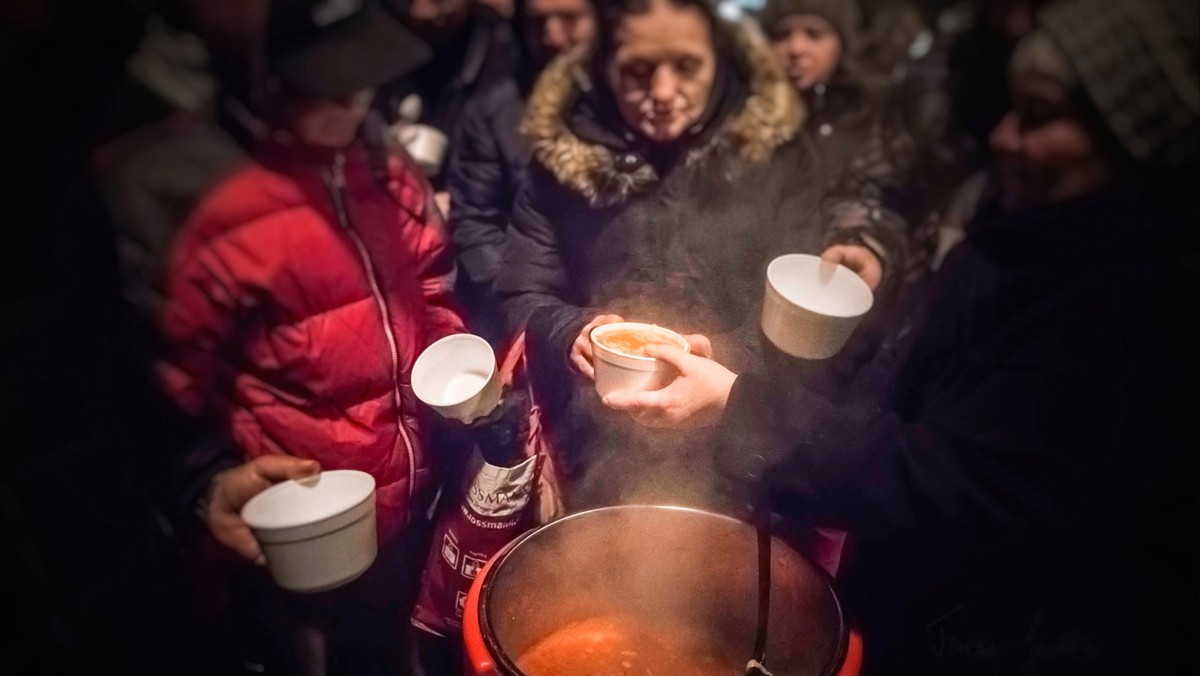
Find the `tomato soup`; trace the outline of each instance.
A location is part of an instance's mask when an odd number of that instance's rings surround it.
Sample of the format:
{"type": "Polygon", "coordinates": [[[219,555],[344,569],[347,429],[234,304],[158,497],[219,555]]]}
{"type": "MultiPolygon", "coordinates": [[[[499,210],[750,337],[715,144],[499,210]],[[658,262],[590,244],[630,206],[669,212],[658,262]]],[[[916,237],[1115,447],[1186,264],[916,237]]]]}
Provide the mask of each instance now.
{"type": "Polygon", "coordinates": [[[679,346],[678,342],[668,335],[657,331],[641,329],[621,329],[596,335],[596,341],[602,345],[616,351],[633,356],[646,357],[645,348],[651,344],[658,344],[679,346]]]}
{"type": "Polygon", "coordinates": [[[517,661],[518,668],[528,676],[741,676],[745,667],[722,659],[710,649],[710,642],[698,631],[673,627],[661,627],[623,616],[606,616],[579,621],[566,625],[543,638],[521,655],[517,661]]]}

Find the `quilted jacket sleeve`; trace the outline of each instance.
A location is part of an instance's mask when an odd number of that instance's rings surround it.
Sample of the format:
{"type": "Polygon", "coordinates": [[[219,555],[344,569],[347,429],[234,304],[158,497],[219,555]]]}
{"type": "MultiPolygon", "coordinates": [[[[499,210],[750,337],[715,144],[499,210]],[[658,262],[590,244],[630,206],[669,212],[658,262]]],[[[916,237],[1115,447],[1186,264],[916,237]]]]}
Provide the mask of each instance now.
{"type": "Polygon", "coordinates": [[[823,211],[827,215],[825,246],[852,243],[864,245],[873,251],[884,265],[884,285],[890,287],[909,265],[909,225],[905,217],[911,210],[906,203],[919,186],[915,148],[909,135],[885,128],[884,123],[875,123],[858,160],[825,198],[823,211]]]}
{"type": "Polygon", "coordinates": [[[511,195],[502,157],[484,109],[474,100],[463,113],[461,138],[450,163],[447,185],[451,198],[450,220],[453,226],[453,237],[464,272],[473,284],[491,285],[497,277],[503,253],[511,195]]]}
{"type": "Polygon", "coordinates": [[[216,217],[202,207],[185,226],[168,260],[165,282],[165,300],[160,316],[160,326],[166,357],[160,363],[158,369],[167,394],[185,411],[196,416],[211,413],[220,391],[218,380],[223,368],[223,356],[234,340],[240,317],[253,308],[254,298],[236,272],[238,262],[231,257],[248,254],[227,239],[202,240],[195,233],[208,230],[206,220],[216,217]]]}

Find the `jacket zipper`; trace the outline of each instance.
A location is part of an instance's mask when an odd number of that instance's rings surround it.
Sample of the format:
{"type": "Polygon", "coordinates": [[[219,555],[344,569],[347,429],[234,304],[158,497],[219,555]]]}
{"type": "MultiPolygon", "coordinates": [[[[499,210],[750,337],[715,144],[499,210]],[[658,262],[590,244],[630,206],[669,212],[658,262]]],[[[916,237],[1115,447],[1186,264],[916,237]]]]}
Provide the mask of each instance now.
{"type": "Polygon", "coordinates": [[[383,328],[389,346],[392,368],[393,402],[398,430],[404,442],[408,459],[408,515],[412,514],[412,503],[415,487],[415,454],[413,445],[403,421],[402,412],[402,400],[400,387],[398,346],[392,326],[390,313],[378,283],[374,265],[364,242],[351,223],[345,205],[345,156],[340,151],[335,157],[330,169],[326,174],[326,183],[332,199],[340,228],[350,238],[357,250],[382,320],[383,328]]]}

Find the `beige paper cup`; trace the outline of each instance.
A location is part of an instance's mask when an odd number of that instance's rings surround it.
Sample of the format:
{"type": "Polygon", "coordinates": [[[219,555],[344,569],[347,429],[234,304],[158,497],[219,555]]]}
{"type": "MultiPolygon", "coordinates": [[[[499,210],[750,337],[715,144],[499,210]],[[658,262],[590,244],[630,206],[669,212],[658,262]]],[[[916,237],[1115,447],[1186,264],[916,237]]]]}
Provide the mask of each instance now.
{"type": "Polygon", "coordinates": [[[593,364],[595,371],[595,388],[601,397],[618,390],[650,391],[660,389],[672,382],[678,374],[675,368],[666,363],[650,357],[631,355],[609,347],[600,342],[606,334],[628,330],[647,331],[664,337],[685,351],[690,350],[690,345],[680,334],[651,324],[627,322],[596,326],[589,335],[593,350],[593,364]]]}
{"type": "Polygon", "coordinates": [[[444,417],[456,419],[468,423],[491,413],[499,403],[502,387],[494,353],[490,345],[483,338],[470,334],[455,334],[438,340],[423,351],[414,364],[411,380],[415,395],[424,403],[444,417]]]}
{"type": "Polygon", "coordinates": [[[813,360],[826,359],[838,353],[873,304],[873,294],[865,282],[849,268],[806,254],[789,254],[775,259],[768,266],[762,317],[762,329],[772,344],[791,356],[813,360]]]}
{"type": "Polygon", "coordinates": [[[310,592],[329,590],[351,582],[367,570],[375,559],[377,551],[375,508],[375,481],[370,474],[353,470],[333,470],[300,481],[290,480],[274,485],[248,501],[240,514],[260,544],[271,576],[282,587],[293,591],[310,592]]]}

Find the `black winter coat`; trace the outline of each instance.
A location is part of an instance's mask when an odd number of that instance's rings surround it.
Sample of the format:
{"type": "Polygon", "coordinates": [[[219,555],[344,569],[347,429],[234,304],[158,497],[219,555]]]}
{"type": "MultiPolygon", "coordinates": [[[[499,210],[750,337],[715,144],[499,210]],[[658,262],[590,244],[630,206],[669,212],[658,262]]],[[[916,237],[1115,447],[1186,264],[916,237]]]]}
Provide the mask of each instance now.
{"type": "Polygon", "coordinates": [[[1022,215],[977,222],[937,279],[926,321],[895,380],[890,401],[816,392],[783,373],[740,375],[731,394],[718,466],[730,474],[767,478],[777,497],[847,526],[858,543],[843,589],[854,617],[863,622],[877,673],[959,674],[1064,673],[1154,673],[1142,659],[1164,666],[1194,637],[1195,617],[1182,625],[1156,622],[1150,610],[1169,597],[1196,598],[1196,428],[1194,424],[1197,331],[1179,314],[1196,282],[1196,239],[1192,224],[1167,218],[1140,192],[1120,192],[1022,215]]]}
{"type": "MultiPolygon", "coordinates": [[[[733,60],[741,78],[731,76],[706,124],[694,126],[673,157],[663,157],[628,131],[582,74],[582,55],[569,55],[545,69],[530,100],[524,128],[533,141],[535,160],[516,202],[497,287],[512,325],[527,327],[535,382],[564,443],[584,454],[597,438],[609,447],[608,462],[629,464],[596,485],[607,491],[644,477],[647,463],[632,447],[678,448],[680,444],[708,450],[700,438],[689,441],[634,429],[602,407],[591,389],[568,366],[569,347],[583,325],[598,313],[617,313],[629,320],[651,322],[685,333],[705,333],[723,361],[749,369],[760,362],[759,320],[766,266],[775,255],[796,252],[818,253],[833,243],[871,239],[889,261],[903,261],[904,233],[868,219],[827,227],[823,212],[824,182],[814,148],[801,134],[803,107],[768,51],[740,33],[734,37],[741,51],[733,60]]],[[[658,487],[683,482],[666,470],[658,487]]],[[[703,457],[690,469],[702,473],[703,457]]]]}
{"type": "Polygon", "coordinates": [[[494,288],[501,264],[506,236],[516,192],[524,177],[532,154],[530,143],[519,131],[526,106],[527,91],[515,77],[477,94],[468,102],[462,116],[458,142],[450,159],[446,183],[451,199],[449,218],[461,273],[455,291],[465,306],[472,330],[499,344],[503,331],[503,318],[494,288]]]}

